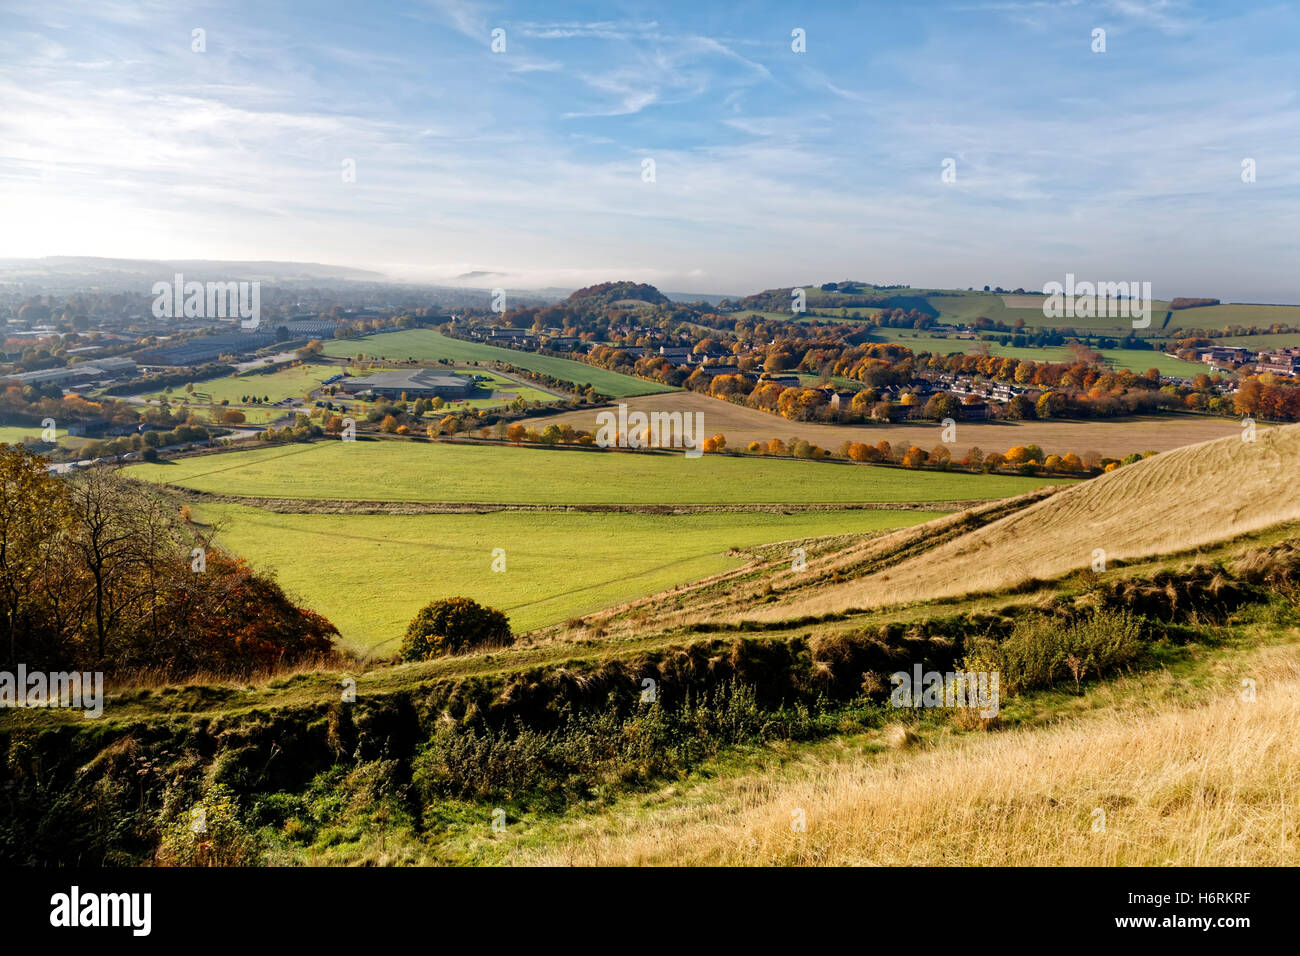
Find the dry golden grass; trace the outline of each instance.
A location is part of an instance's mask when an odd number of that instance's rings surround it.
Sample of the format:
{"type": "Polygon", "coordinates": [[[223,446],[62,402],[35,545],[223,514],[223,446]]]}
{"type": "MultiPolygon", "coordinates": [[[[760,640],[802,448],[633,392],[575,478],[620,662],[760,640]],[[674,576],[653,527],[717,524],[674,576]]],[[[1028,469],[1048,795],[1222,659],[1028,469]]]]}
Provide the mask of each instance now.
{"type": "Polygon", "coordinates": [[[586,865],[700,864],[721,865],[1149,865],[1272,866],[1300,864],[1300,733],[1300,649],[1293,645],[1270,648],[1220,664],[1213,689],[1192,705],[1179,697],[1186,689],[1165,673],[1128,681],[1128,688],[1103,688],[1099,709],[1045,728],[941,738],[937,743],[872,753],[822,754],[776,771],[756,770],[703,784],[705,791],[658,796],[648,811],[613,814],[578,822],[518,858],[518,863],[586,865]],[[1257,701],[1243,702],[1239,685],[1244,674],[1257,680],[1257,701]],[[802,810],[806,832],[793,831],[794,812],[802,810]],[[1105,813],[1104,829],[1094,829],[1098,809],[1105,813]]]}
{"type": "Polygon", "coordinates": [[[1094,564],[1096,550],[1101,548],[1107,561],[1135,559],[1193,549],[1300,517],[1300,491],[1294,477],[1300,462],[1300,424],[1259,432],[1254,443],[1231,437],[1168,452],[1061,491],[1055,495],[884,570],[815,591],[806,591],[746,615],[755,619],[777,620],[926,599],[932,599],[1008,589],[1032,578],[1048,579],[1094,564]]]}
{"type": "Polygon", "coordinates": [[[766,553],[766,559],[756,556],[744,566],[587,616],[587,620],[612,632],[641,632],[656,628],[666,629],[702,621],[718,623],[754,617],[753,608],[766,608],[773,593],[791,603],[805,594],[821,594],[827,582],[863,574],[862,568],[895,563],[911,553],[932,548],[944,540],[990,522],[1007,513],[1026,507],[1056,491],[1050,486],[1012,498],[983,504],[915,526],[870,536],[854,535],[776,542],[757,550],[766,553]],[[797,571],[790,560],[795,546],[806,548],[806,568],[797,571]]]}

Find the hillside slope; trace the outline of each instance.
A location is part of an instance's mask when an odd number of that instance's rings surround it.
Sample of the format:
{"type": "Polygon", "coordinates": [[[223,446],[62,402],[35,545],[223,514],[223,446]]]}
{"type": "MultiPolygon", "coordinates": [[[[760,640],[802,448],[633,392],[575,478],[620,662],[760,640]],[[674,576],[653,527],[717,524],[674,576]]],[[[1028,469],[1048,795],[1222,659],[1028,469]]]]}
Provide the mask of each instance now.
{"type": "Polygon", "coordinates": [[[884,569],[822,588],[807,589],[745,615],[758,620],[778,620],[1010,588],[1034,578],[1045,579],[1090,566],[1103,554],[1107,563],[1193,549],[1283,522],[1300,519],[1300,491],[1294,478],[1300,462],[1300,424],[1260,432],[1253,443],[1232,436],[1167,452],[1070,488],[884,569]]]}

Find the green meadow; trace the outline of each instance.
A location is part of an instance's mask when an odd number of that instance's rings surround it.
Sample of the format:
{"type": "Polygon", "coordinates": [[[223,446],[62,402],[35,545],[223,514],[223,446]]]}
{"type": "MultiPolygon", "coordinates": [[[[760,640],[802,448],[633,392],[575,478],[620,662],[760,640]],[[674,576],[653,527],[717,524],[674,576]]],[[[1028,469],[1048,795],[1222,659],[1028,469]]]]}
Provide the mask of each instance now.
{"type": "Polygon", "coordinates": [[[165,397],[175,400],[188,397],[192,404],[200,402],[218,404],[224,399],[234,406],[245,396],[267,397],[273,403],[289,398],[301,398],[318,387],[322,381],[339,373],[341,369],[335,366],[319,364],[304,364],[275,372],[225,377],[195,382],[193,393],[187,392],[184,387],[175,388],[169,393],[156,392],[145,396],[155,400],[165,397]]]}
{"type": "Polygon", "coordinates": [[[205,505],[195,510],[199,520],[220,522],[219,543],[264,570],[273,569],[286,591],[335,623],[349,647],[385,656],[395,653],[408,623],[422,605],[441,597],[465,596],[505,611],[517,633],[553,624],[742,565],[746,559],[726,552],[774,542],[845,533],[867,534],[922,523],[938,515],[930,512],[878,510],[777,513],[704,513],[670,516],[629,513],[531,512],[507,511],[470,515],[414,515],[279,514],[241,505],[205,505]],[[493,549],[505,550],[505,572],[492,572],[493,549]]]}
{"type": "Polygon", "coordinates": [[[1214,339],[1214,345],[1222,345],[1241,346],[1255,351],[1268,348],[1280,348],[1300,346],[1300,333],[1265,333],[1253,335],[1225,337],[1214,339]]]}
{"type": "Polygon", "coordinates": [[[672,387],[605,370],[576,361],[450,338],[432,329],[410,329],[347,340],[332,340],[325,343],[324,353],[332,357],[353,358],[359,355],[390,361],[445,361],[462,364],[502,362],[579,384],[590,384],[599,392],[616,398],[673,391],[672,387]]]}
{"type": "Polygon", "coordinates": [[[693,459],[674,454],[563,450],[529,447],[429,443],[406,440],[343,442],[335,440],[192,457],[174,462],[131,466],[130,475],[207,492],[251,497],[352,500],[563,504],[889,503],[988,499],[1014,495],[1062,481],[1001,475],[981,475],[753,457],[708,455],[693,459]]]}
{"type": "MultiPolygon", "coordinates": [[[[936,354],[969,353],[987,345],[991,355],[1040,362],[1067,362],[1073,360],[1073,352],[1066,346],[1028,347],[1008,346],[986,341],[937,336],[900,329],[881,328],[873,330],[871,336],[873,340],[903,345],[917,352],[926,351],[936,354]]],[[[1188,378],[1207,370],[1205,366],[1169,357],[1157,349],[1105,349],[1097,351],[1115,367],[1143,373],[1154,367],[1162,375],[1188,378]]]]}
{"type": "MultiPolygon", "coordinates": [[[[909,300],[923,301],[937,313],[938,320],[946,324],[969,324],[982,317],[1012,325],[1020,318],[1030,327],[1061,328],[1102,331],[1132,331],[1131,319],[1109,316],[1048,318],[1042,312],[1043,296],[971,292],[939,295],[935,290],[890,290],[887,294],[897,297],[905,308],[909,300]]],[[[1151,303],[1151,326],[1136,332],[1144,336],[1161,336],[1175,329],[1194,330],[1211,330],[1234,326],[1268,328],[1276,324],[1291,326],[1300,325],[1300,305],[1273,305],[1229,304],[1174,310],[1165,328],[1165,317],[1169,310],[1167,301],[1157,300],[1151,303]]],[[[839,318],[840,311],[829,297],[815,297],[811,293],[808,300],[809,310],[819,313],[812,318],[839,318]]],[[[849,307],[845,310],[849,319],[869,317],[879,312],[879,307],[867,308],[849,307]]]]}
{"type": "Polygon", "coordinates": [[[457,408],[484,409],[501,407],[509,404],[517,398],[521,398],[529,404],[536,402],[546,404],[558,401],[559,397],[554,394],[534,387],[524,385],[504,376],[483,370],[473,372],[487,380],[479,382],[480,388],[491,391],[491,396],[447,403],[449,408],[457,408]]]}
{"type": "MultiPolygon", "coordinates": [[[[0,426],[0,443],[11,444],[42,443],[41,437],[43,430],[39,425],[27,426],[6,426],[0,426]]],[[[56,441],[60,444],[66,444],[68,436],[64,429],[56,429],[56,441]]]]}

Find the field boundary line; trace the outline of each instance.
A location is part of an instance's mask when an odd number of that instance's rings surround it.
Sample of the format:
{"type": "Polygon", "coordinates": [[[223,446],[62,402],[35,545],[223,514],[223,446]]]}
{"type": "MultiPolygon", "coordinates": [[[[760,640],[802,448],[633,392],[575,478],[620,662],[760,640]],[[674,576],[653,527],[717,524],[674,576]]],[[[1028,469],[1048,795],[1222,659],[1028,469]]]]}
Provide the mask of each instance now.
{"type": "Polygon", "coordinates": [[[307,499],[236,495],[203,491],[179,485],[160,483],[160,487],[190,501],[244,505],[275,513],[294,514],[418,515],[425,514],[481,514],[501,511],[615,513],[666,515],[682,515],[702,513],[766,513],[869,510],[953,512],[991,504],[1004,499],[886,502],[806,502],[657,504],[408,501],[350,499],[307,499]]]}

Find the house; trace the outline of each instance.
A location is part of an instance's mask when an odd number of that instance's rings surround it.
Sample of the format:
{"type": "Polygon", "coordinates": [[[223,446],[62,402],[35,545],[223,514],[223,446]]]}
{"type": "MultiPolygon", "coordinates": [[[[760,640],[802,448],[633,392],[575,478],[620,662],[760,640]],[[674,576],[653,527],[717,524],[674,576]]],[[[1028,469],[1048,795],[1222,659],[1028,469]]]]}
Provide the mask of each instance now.
{"type": "Polygon", "coordinates": [[[1201,358],[1202,363],[1215,367],[1224,366],[1234,366],[1250,360],[1251,353],[1248,349],[1241,347],[1216,346],[1202,351],[1201,358]]]}
{"type": "Polygon", "coordinates": [[[1257,372],[1294,377],[1300,376],[1300,347],[1283,348],[1260,350],[1256,367],[1257,372]]]}
{"type": "Polygon", "coordinates": [[[467,376],[435,369],[412,369],[377,373],[364,377],[344,379],[339,385],[339,391],[353,395],[368,392],[378,397],[400,398],[404,395],[408,400],[437,397],[446,400],[466,399],[473,393],[476,386],[475,380],[467,376]]]}
{"type": "Polygon", "coordinates": [[[792,375],[769,375],[761,378],[759,384],[773,383],[786,387],[799,387],[801,383],[799,377],[792,375]]]}
{"type": "Polygon", "coordinates": [[[743,372],[737,365],[725,365],[718,364],[714,365],[702,365],[698,367],[697,372],[710,378],[722,375],[744,375],[749,378],[754,379],[758,377],[751,373],[743,372]]]}
{"type": "Polygon", "coordinates": [[[850,390],[826,390],[829,394],[829,405],[835,409],[848,409],[850,406],[857,392],[850,390]]]}
{"type": "Polygon", "coordinates": [[[694,358],[693,349],[686,347],[674,347],[660,346],[658,354],[673,363],[678,365],[691,364],[694,358]]]}

